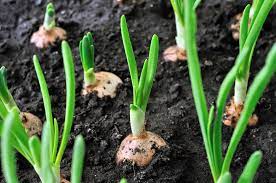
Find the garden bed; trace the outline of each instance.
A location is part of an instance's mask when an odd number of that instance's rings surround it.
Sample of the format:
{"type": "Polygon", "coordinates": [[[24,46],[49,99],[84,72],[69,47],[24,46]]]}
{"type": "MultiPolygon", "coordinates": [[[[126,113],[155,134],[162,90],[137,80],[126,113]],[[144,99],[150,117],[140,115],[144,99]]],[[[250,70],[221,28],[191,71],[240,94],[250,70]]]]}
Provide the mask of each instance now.
{"type": "MultiPolygon", "coordinates": [[[[83,182],[118,182],[121,177],[126,177],[129,182],[211,182],[211,177],[192,95],[186,62],[171,63],[165,62],[162,58],[162,52],[169,46],[175,44],[175,24],[171,9],[168,18],[163,14],[157,1],[147,0],[137,0],[137,2],[128,2],[123,6],[118,6],[111,0],[69,0],[65,2],[60,1],[55,3],[59,26],[64,28],[68,34],[68,40],[73,51],[76,75],[76,107],[74,123],[70,140],[61,167],[62,173],[69,178],[70,172],[73,140],[76,135],[82,134],[86,142],[86,153],[83,177],[83,182]],[[132,97],[132,88],[126,59],[123,48],[120,31],[120,17],[122,13],[126,15],[139,66],[142,67],[142,62],[148,54],[147,50],[151,36],[155,33],[159,36],[161,49],[158,69],[146,115],[147,129],[160,135],[168,142],[170,148],[159,152],[149,166],[141,169],[131,165],[120,167],[116,166],[115,159],[116,151],[124,137],[130,133],[129,116],[129,107],[132,97]],[[86,31],[90,31],[94,34],[95,44],[95,62],[97,71],[110,71],[122,78],[123,83],[114,99],[107,98],[99,100],[94,93],[84,97],[80,95],[82,87],[83,73],[78,50],[78,43],[86,31]]],[[[54,115],[62,125],[65,106],[65,85],[63,65],[60,50],[60,44],[44,50],[38,50],[30,42],[31,34],[36,31],[43,20],[45,6],[46,2],[38,0],[29,0],[23,3],[15,0],[4,0],[0,6],[0,63],[8,69],[8,83],[12,93],[19,107],[24,111],[28,111],[45,120],[42,98],[32,60],[32,54],[38,54],[41,59],[41,64],[45,74],[52,100],[54,115]]],[[[241,12],[246,4],[232,1],[206,0],[198,7],[198,42],[204,86],[209,104],[215,101],[219,86],[226,74],[233,65],[239,50],[237,41],[233,40],[232,35],[229,29],[232,17],[241,12]]],[[[258,126],[248,128],[240,144],[231,168],[234,178],[239,175],[251,153],[259,149],[265,154],[255,180],[259,183],[276,182],[276,80],[274,77],[257,107],[256,112],[260,122],[258,126]]],[[[276,40],[276,11],[275,6],[268,18],[258,41],[253,59],[251,79],[264,64],[264,59],[272,45],[276,40]]],[[[39,182],[39,178],[25,159],[18,156],[18,174],[21,182],[39,182]]],[[[222,148],[226,149],[233,130],[228,127],[224,127],[223,134],[224,142],[222,148]]],[[[1,176],[1,182],[5,182],[1,176]]]]}

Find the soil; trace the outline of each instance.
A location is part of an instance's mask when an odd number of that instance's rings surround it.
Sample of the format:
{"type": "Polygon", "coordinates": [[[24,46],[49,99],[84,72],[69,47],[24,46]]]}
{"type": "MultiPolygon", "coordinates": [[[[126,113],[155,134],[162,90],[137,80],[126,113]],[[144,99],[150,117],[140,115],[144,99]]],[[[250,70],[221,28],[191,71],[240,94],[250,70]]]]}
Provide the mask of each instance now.
{"type": "MultiPolygon", "coordinates": [[[[77,93],[74,125],[69,143],[62,161],[61,171],[69,180],[73,142],[76,135],[81,134],[85,137],[86,145],[86,156],[83,175],[83,182],[118,182],[121,177],[126,177],[129,182],[198,182],[203,183],[212,181],[192,96],[187,66],[187,62],[167,63],[161,58],[162,52],[168,47],[175,44],[175,25],[171,10],[161,11],[158,1],[147,0],[127,1],[125,5],[119,7],[111,0],[68,0],[55,2],[58,25],[67,30],[69,42],[73,51],[75,64],[77,93]],[[119,20],[122,14],[126,15],[139,67],[147,56],[151,37],[155,32],[160,38],[161,49],[158,69],[146,115],[147,123],[147,129],[162,136],[168,143],[170,148],[159,152],[149,166],[145,168],[139,168],[129,165],[118,167],[115,163],[115,155],[121,141],[130,133],[129,116],[129,105],[132,99],[132,89],[126,60],[120,34],[119,20]],[[81,96],[83,73],[78,51],[78,42],[87,30],[93,32],[95,39],[96,70],[112,72],[122,78],[124,84],[120,88],[115,98],[98,99],[95,94],[81,96]]],[[[62,126],[64,117],[65,105],[65,84],[63,64],[60,51],[60,44],[44,50],[40,50],[30,43],[30,38],[33,32],[37,31],[43,20],[46,4],[45,0],[2,0],[0,7],[0,64],[8,68],[8,82],[11,91],[21,110],[30,112],[45,120],[42,98],[32,60],[32,54],[38,54],[45,74],[51,96],[54,115],[62,126]]],[[[233,65],[238,51],[238,42],[234,40],[229,29],[232,17],[241,12],[247,2],[230,0],[221,2],[220,0],[204,0],[198,9],[198,43],[204,87],[209,106],[215,100],[219,86],[226,74],[233,65]]],[[[276,182],[276,81],[274,77],[257,107],[256,112],[260,122],[258,126],[248,128],[240,144],[231,167],[231,171],[235,180],[241,172],[251,153],[260,149],[264,154],[261,166],[254,181],[260,183],[276,182]]],[[[251,72],[251,80],[264,64],[264,59],[276,39],[276,8],[274,7],[267,20],[256,47],[251,72]]],[[[18,154],[18,175],[21,182],[39,182],[37,175],[26,160],[18,154]]],[[[233,130],[227,126],[223,128],[223,148],[226,149],[233,130]]],[[[5,182],[1,174],[0,181],[5,182]]]]}

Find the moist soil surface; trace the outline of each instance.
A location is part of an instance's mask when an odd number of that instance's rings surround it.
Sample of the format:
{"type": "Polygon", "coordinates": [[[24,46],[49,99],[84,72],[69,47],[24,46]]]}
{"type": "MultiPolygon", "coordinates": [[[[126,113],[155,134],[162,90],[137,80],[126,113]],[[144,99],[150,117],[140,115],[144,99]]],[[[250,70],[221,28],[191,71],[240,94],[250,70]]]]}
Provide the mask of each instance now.
{"type": "MultiPolygon", "coordinates": [[[[83,182],[118,182],[121,177],[126,177],[129,182],[213,182],[208,164],[192,95],[186,62],[170,63],[163,61],[161,54],[168,47],[175,44],[175,24],[171,9],[165,9],[161,10],[158,1],[147,0],[127,1],[123,6],[119,6],[112,0],[67,0],[55,2],[57,17],[57,24],[68,32],[68,41],[73,51],[74,57],[76,77],[76,106],[74,122],[69,143],[62,161],[61,168],[62,173],[69,181],[73,142],[76,135],[81,134],[85,137],[86,145],[86,155],[83,176],[83,182]],[[130,133],[129,116],[129,105],[132,101],[132,88],[127,64],[121,39],[119,21],[122,14],[126,15],[139,69],[147,56],[151,36],[155,33],[159,36],[161,49],[158,69],[148,106],[146,117],[146,126],[147,130],[157,133],[166,140],[170,148],[161,150],[157,153],[149,167],[141,168],[130,165],[116,166],[115,159],[116,152],[122,140],[130,133]],[[123,84],[119,89],[116,97],[100,99],[94,94],[85,97],[81,96],[83,73],[78,51],[78,43],[86,31],[90,31],[94,34],[95,44],[95,56],[96,70],[112,72],[117,75],[123,80],[123,84]]],[[[33,32],[37,31],[43,20],[46,4],[45,0],[2,0],[0,7],[0,64],[8,68],[8,85],[21,111],[28,111],[45,120],[42,98],[32,60],[33,54],[38,54],[48,85],[52,101],[53,112],[62,129],[65,110],[65,82],[63,64],[61,56],[60,43],[47,49],[40,50],[30,43],[30,38],[33,32]]],[[[221,82],[226,74],[233,65],[238,52],[238,42],[234,40],[229,29],[232,17],[241,12],[245,6],[246,2],[230,0],[221,2],[220,0],[204,0],[198,9],[198,46],[204,87],[209,106],[214,102],[221,82]]],[[[248,128],[239,146],[234,158],[231,169],[234,179],[236,180],[249,157],[256,150],[262,150],[264,156],[254,182],[263,183],[276,182],[276,122],[275,118],[276,108],[276,81],[275,76],[266,90],[255,111],[259,118],[259,124],[255,127],[248,128]]],[[[276,22],[274,18],[276,14],[275,7],[270,14],[260,35],[253,58],[251,70],[251,80],[262,67],[269,49],[276,40],[276,22]]],[[[17,155],[18,176],[21,182],[40,182],[38,177],[28,162],[21,156],[17,155]]],[[[223,127],[223,149],[226,150],[233,128],[223,127]]],[[[5,182],[1,174],[1,182],[5,182]]]]}

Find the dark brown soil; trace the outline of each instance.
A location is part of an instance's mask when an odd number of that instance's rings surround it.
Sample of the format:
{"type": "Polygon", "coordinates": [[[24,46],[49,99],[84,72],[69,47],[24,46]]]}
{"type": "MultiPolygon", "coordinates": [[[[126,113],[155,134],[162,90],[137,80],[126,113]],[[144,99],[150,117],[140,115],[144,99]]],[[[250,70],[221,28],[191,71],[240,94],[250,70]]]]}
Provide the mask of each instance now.
{"type": "MultiPolygon", "coordinates": [[[[71,138],[62,162],[62,171],[69,180],[70,175],[71,155],[74,137],[79,134],[84,135],[86,142],[86,157],[83,176],[83,182],[118,182],[120,178],[124,176],[131,182],[198,182],[203,183],[212,181],[211,175],[207,161],[193,100],[188,75],[187,63],[165,63],[160,56],[158,70],[147,112],[147,129],[160,135],[169,143],[170,149],[159,152],[147,168],[139,168],[131,166],[117,167],[115,163],[115,155],[121,141],[130,133],[129,116],[129,105],[132,99],[132,91],[128,68],[120,35],[119,19],[122,14],[126,15],[139,67],[147,55],[151,36],[155,33],[160,37],[161,51],[174,44],[175,28],[173,16],[165,17],[161,12],[157,0],[139,0],[135,3],[128,2],[123,6],[115,6],[113,0],[67,0],[55,2],[58,19],[58,25],[68,31],[68,40],[75,56],[76,86],[77,95],[75,117],[71,138]],[[121,87],[116,98],[112,99],[107,98],[102,100],[92,95],[83,98],[80,94],[82,87],[82,69],[78,51],[78,42],[87,30],[93,32],[95,36],[97,71],[107,71],[112,72],[121,77],[124,83],[121,87]]],[[[32,61],[32,54],[38,54],[47,80],[51,96],[54,115],[62,126],[65,109],[65,85],[63,65],[60,50],[60,44],[44,50],[39,50],[30,44],[30,38],[33,32],[37,31],[43,19],[46,0],[2,0],[0,6],[0,63],[8,68],[8,82],[12,93],[22,111],[28,111],[37,115],[45,121],[42,99],[32,61]]],[[[214,0],[204,0],[198,10],[198,42],[204,86],[209,105],[215,100],[220,83],[233,64],[238,51],[238,42],[233,40],[229,28],[232,17],[241,11],[246,4],[231,0],[226,1],[214,0]]],[[[274,78],[267,89],[258,106],[256,111],[261,123],[256,127],[248,129],[245,134],[233,161],[231,170],[236,180],[251,153],[259,149],[263,151],[264,157],[260,168],[256,176],[256,182],[261,183],[276,182],[276,123],[275,119],[276,107],[276,79],[274,78]]],[[[263,65],[266,54],[276,40],[275,7],[266,22],[257,45],[253,60],[251,79],[258,72],[263,65]]],[[[39,182],[38,178],[30,165],[22,157],[18,156],[18,175],[21,182],[39,182]]],[[[223,147],[225,150],[233,130],[225,126],[223,133],[224,140],[223,147]]]]}

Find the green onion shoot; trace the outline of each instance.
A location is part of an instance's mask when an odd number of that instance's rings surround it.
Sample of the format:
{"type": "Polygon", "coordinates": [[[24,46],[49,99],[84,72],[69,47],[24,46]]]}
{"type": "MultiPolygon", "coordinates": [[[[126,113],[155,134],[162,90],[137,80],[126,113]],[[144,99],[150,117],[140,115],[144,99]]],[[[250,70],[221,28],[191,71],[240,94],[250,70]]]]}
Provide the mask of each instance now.
{"type": "MultiPolygon", "coordinates": [[[[186,60],[187,58],[186,54],[185,35],[185,31],[184,6],[184,0],[170,0],[171,4],[172,5],[175,17],[176,30],[176,34],[175,41],[176,39],[176,44],[175,46],[171,46],[164,51],[163,56],[166,62],[167,61],[171,61],[173,62],[186,60]]],[[[199,4],[201,1],[202,0],[197,0],[192,2],[194,2],[194,8],[196,9],[199,4]]]]}
{"type": "MultiPolygon", "coordinates": [[[[36,136],[29,138],[22,128],[20,124],[20,119],[15,107],[12,111],[6,118],[2,127],[1,150],[2,151],[1,155],[2,169],[5,179],[7,183],[20,183],[16,174],[16,159],[14,151],[18,151],[22,155],[32,164],[40,179],[44,183],[59,183],[61,182],[57,176],[57,172],[53,171],[52,167],[53,168],[50,156],[50,150],[49,152],[50,143],[49,139],[51,139],[50,134],[49,122],[45,123],[43,130],[41,142],[36,136]]],[[[80,183],[82,175],[85,146],[84,140],[82,136],[78,135],[75,140],[73,149],[71,173],[71,183],[80,183]]],[[[65,183],[67,181],[61,180],[65,183]]]]}
{"type": "Polygon", "coordinates": [[[166,142],[159,136],[151,132],[145,130],[145,115],[148,102],[156,71],[158,62],[159,42],[157,35],[153,35],[150,46],[149,57],[144,62],[140,77],[138,75],[138,71],[136,62],[130,38],[127,25],[125,16],[121,16],[121,31],[123,43],[124,46],[130,73],[133,90],[133,102],[130,106],[130,122],[131,130],[132,134],[128,135],[122,142],[117,153],[117,164],[120,164],[126,161],[137,165],[138,166],[147,166],[151,161],[155,153],[155,149],[158,149],[162,147],[166,146],[166,142]]]}
{"type": "Polygon", "coordinates": [[[8,88],[7,79],[7,70],[3,65],[0,69],[0,119],[4,120],[12,109],[15,108],[18,112],[20,115],[22,122],[22,123],[25,128],[25,129],[30,136],[36,134],[40,135],[41,133],[42,127],[42,123],[40,119],[36,116],[28,112],[21,112],[14,99],[8,88]]]}
{"type": "MultiPolygon", "coordinates": [[[[65,116],[61,141],[59,139],[60,133],[57,120],[53,117],[52,110],[51,101],[46,81],[37,56],[34,54],[33,60],[41,91],[43,100],[46,118],[46,122],[44,124],[41,142],[36,135],[29,138],[21,124],[21,120],[19,116],[17,108],[13,107],[4,122],[3,133],[11,133],[10,137],[11,137],[10,143],[11,147],[7,147],[7,143],[2,142],[2,147],[3,149],[7,148],[7,151],[11,151],[13,147],[32,165],[40,178],[42,182],[49,182],[58,183],[64,180],[60,171],[60,163],[69,139],[71,128],[73,123],[75,104],[75,77],[72,52],[67,42],[63,41],[62,44],[62,54],[65,72],[66,84],[66,105],[65,116]]],[[[77,140],[78,147],[73,149],[81,160],[84,155],[84,143],[82,139],[77,140]]],[[[76,157],[74,155],[73,162],[73,167],[74,173],[73,180],[80,180],[79,176],[81,175],[82,167],[81,165],[76,165],[75,161],[76,157]]],[[[14,175],[14,165],[12,165],[12,159],[9,159],[10,163],[13,168],[4,169],[4,173],[7,180],[9,174],[14,175]]],[[[6,162],[5,157],[1,156],[6,162]]]]}
{"type": "Polygon", "coordinates": [[[42,26],[40,26],[39,30],[32,35],[31,39],[31,43],[33,43],[39,48],[46,48],[50,46],[48,45],[52,45],[58,40],[62,40],[66,39],[66,31],[63,29],[59,27],[56,27],[55,16],[55,9],[53,4],[52,3],[48,3],[45,14],[44,18],[44,22],[42,26]]]}
{"type": "Polygon", "coordinates": [[[55,11],[54,7],[52,3],[49,3],[46,8],[45,16],[44,17],[44,21],[43,25],[46,30],[48,31],[52,29],[56,26],[55,17],[55,11]]]}
{"type": "MultiPolygon", "coordinates": [[[[255,108],[267,85],[276,71],[276,64],[275,60],[276,54],[276,43],[272,48],[267,56],[265,64],[254,79],[249,89],[244,103],[244,107],[233,133],[225,155],[223,155],[222,140],[222,126],[223,114],[228,96],[234,84],[236,77],[239,73],[241,67],[252,50],[249,44],[243,47],[238,56],[234,65],[223,81],[220,88],[216,102],[209,110],[203,88],[202,80],[196,42],[196,14],[193,5],[194,0],[185,0],[185,21],[189,26],[185,29],[188,64],[189,74],[192,87],[192,91],[194,99],[204,143],[207,156],[214,183],[231,183],[232,179],[230,171],[230,167],[235,153],[247,126],[248,121],[252,115],[255,108]]],[[[248,182],[252,182],[257,170],[260,165],[262,157],[262,153],[259,151],[255,151],[250,157],[238,180],[239,183],[248,182]]],[[[254,42],[256,38],[251,41],[254,42]]]]}
{"type": "Polygon", "coordinates": [[[119,77],[112,73],[108,72],[100,71],[102,72],[95,72],[94,52],[94,41],[91,33],[89,32],[88,32],[79,43],[79,48],[80,56],[84,72],[84,84],[82,92],[82,95],[87,95],[87,94],[95,92],[99,98],[102,98],[106,96],[111,96],[109,97],[113,98],[116,96],[116,92],[119,85],[122,84],[122,80],[119,77]]]}
{"type": "MultiPolygon", "coordinates": [[[[241,112],[243,109],[247,93],[249,76],[250,71],[250,67],[255,46],[263,25],[270,11],[275,3],[275,1],[271,0],[264,1],[258,1],[257,6],[254,11],[252,18],[250,18],[250,12],[252,12],[252,7],[248,4],[244,10],[240,25],[239,46],[240,52],[245,48],[249,48],[249,51],[245,57],[243,62],[239,69],[238,73],[235,80],[234,95],[231,101],[226,107],[224,122],[225,125],[235,127],[240,116],[241,112]]],[[[249,125],[252,126],[257,124],[258,118],[254,113],[249,120],[249,125]]],[[[257,1],[254,1],[255,4],[257,1]]]]}

